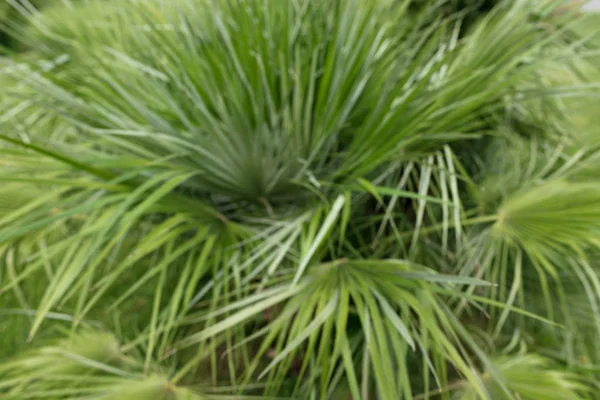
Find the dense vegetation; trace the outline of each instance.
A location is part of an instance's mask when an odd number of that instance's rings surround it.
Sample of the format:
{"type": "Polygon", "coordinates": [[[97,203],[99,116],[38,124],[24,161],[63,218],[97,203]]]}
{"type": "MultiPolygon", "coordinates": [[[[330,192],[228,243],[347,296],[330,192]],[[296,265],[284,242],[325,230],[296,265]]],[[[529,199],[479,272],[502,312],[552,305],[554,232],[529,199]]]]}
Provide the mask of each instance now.
{"type": "Polygon", "coordinates": [[[597,28],[564,2],[522,0],[494,2],[363,0],[109,0],[56,2],[39,12],[28,0],[9,2],[20,17],[5,24],[10,57],[0,58],[0,313],[0,399],[209,399],[276,398],[327,399],[594,400],[600,390],[600,138],[597,112],[599,87],[597,28]]]}

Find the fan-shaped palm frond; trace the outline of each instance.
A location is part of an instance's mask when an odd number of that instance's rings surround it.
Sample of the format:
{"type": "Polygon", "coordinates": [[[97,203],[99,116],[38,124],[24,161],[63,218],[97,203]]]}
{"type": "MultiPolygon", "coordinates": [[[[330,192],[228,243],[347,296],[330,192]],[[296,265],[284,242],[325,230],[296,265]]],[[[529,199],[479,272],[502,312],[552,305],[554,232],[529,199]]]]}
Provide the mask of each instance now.
{"type": "Polygon", "coordinates": [[[284,285],[230,304],[226,309],[219,310],[218,315],[229,309],[236,312],[222,321],[182,340],[177,347],[190,346],[271,308],[279,308],[278,314],[259,332],[264,338],[252,364],[245,371],[251,377],[261,359],[271,351],[273,359],[259,374],[270,374],[270,381],[284,382],[287,372],[299,355],[302,362],[298,367],[301,380],[310,368],[309,385],[316,379],[321,379],[320,397],[329,397],[331,388],[330,381],[342,368],[354,397],[360,397],[361,392],[370,392],[369,381],[361,383],[357,380],[359,365],[373,370],[378,390],[387,398],[402,393],[408,398],[412,397],[408,373],[411,367],[407,364],[408,351],[419,351],[427,361],[423,374],[428,375],[428,368],[437,377],[434,365],[441,367],[447,361],[466,376],[471,376],[470,362],[456,341],[458,337],[447,309],[438,295],[451,291],[454,283],[485,283],[436,274],[421,267],[394,260],[371,261],[367,260],[340,260],[313,266],[309,275],[291,288],[284,285]],[[366,340],[364,353],[356,350],[356,344],[366,340]],[[310,366],[317,363],[318,374],[310,366]],[[329,361],[319,366],[319,359],[329,361]],[[436,290],[429,286],[442,285],[436,290]],[[392,345],[394,352],[386,350],[392,345]]]}
{"type": "MultiPolygon", "coordinates": [[[[107,399],[177,399],[188,400],[209,398],[197,391],[175,385],[166,377],[160,374],[165,371],[155,371],[148,375],[143,373],[143,364],[134,358],[123,353],[120,344],[114,336],[100,331],[85,331],[69,338],[63,339],[52,345],[41,347],[24,354],[19,358],[3,365],[0,369],[2,380],[1,389],[9,398],[32,399],[90,398],[107,399]]],[[[226,396],[212,396],[210,398],[230,398],[226,396]]]]}
{"type": "MultiPolygon", "coordinates": [[[[495,365],[503,374],[510,389],[520,400],[579,400],[588,398],[589,388],[579,380],[578,376],[560,369],[553,368],[551,361],[535,355],[527,354],[523,355],[503,357],[496,360],[495,365]]],[[[461,400],[478,399],[477,394],[470,388],[461,389],[461,394],[455,398],[461,400]]],[[[508,399],[513,397],[505,395],[500,389],[494,387],[494,383],[489,381],[493,399],[508,399]]],[[[486,379],[484,374],[482,379],[486,379]]]]}

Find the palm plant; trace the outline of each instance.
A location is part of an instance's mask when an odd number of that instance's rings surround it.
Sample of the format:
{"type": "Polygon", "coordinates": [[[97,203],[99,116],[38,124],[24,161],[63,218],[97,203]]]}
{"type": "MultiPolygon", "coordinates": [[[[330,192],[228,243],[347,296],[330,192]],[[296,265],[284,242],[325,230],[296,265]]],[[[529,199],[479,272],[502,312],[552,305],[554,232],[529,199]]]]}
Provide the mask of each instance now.
{"type": "Polygon", "coordinates": [[[463,30],[463,13],[447,13],[444,1],[413,8],[408,0],[221,0],[70,1],[41,14],[24,0],[14,3],[28,21],[19,38],[35,46],[35,54],[5,62],[0,79],[11,82],[0,98],[1,181],[0,198],[1,301],[6,312],[27,319],[30,350],[0,366],[0,392],[8,398],[199,399],[203,398],[436,399],[593,399],[600,359],[600,263],[600,156],[597,138],[571,114],[573,97],[596,100],[594,44],[576,33],[577,15],[556,13],[557,2],[506,1],[463,30]]]}

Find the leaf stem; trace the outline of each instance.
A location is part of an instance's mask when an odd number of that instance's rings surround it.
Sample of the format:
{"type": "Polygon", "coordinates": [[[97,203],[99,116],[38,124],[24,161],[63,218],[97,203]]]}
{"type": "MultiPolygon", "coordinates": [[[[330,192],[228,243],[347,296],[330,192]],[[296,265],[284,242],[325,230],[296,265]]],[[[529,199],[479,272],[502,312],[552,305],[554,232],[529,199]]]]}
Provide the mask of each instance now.
{"type": "Polygon", "coordinates": [[[439,388],[428,392],[419,394],[414,396],[414,400],[422,400],[428,398],[433,395],[433,396],[437,396],[443,393],[453,391],[459,389],[464,386],[468,384],[468,382],[464,380],[461,380],[454,382],[443,388],[439,388]]]}
{"type": "MultiPolygon", "coordinates": [[[[498,219],[498,215],[494,214],[495,215],[485,215],[463,220],[460,223],[460,225],[465,226],[474,225],[482,223],[493,222],[498,219]]],[[[432,225],[419,230],[419,235],[437,231],[445,226],[444,222],[438,224],[432,225]]],[[[414,234],[414,230],[402,232],[398,235],[404,238],[405,237],[409,237],[414,234]]],[[[450,228],[457,225],[453,223],[449,223],[445,225],[450,228]]]]}

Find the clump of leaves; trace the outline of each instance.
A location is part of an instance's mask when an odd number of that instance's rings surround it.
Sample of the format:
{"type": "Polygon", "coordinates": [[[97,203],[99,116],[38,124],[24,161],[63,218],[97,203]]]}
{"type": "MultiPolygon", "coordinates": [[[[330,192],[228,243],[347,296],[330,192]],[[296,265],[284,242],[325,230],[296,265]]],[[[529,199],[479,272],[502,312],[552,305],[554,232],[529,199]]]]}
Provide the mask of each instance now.
{"type": "Polygon", "coordinates": [[[2,391],[10,398],[83,398],[90,397],[110,399],[154,399],[198,400],[207,398],[199,392],[188,388],[177,387],[158,371],[143,371],[143,364],[133,357],[123,353],[119,343],[115,337],[104,332],[87,329],[77,335],[31,351],[19,358],[3,365],[0,369],[2,380],[2,391]]]}
{"type": "Polygon", "coordinates": [[[50,3],[56,2],[59,0],[29,0],[25,2],[10,0],[4,0],[0,5],[0,55],[8,54],[24,50],[26,43],[18,39],[26,28],[28,20],[26,15],[30,15],[37,10],[36,7],[46,6],[50,3]]]}
{"type": "MultiPolygon", "coordinates": [[[[1,179],[0,250],[7,269],[0,282],[0,299],[31,318],[29,340],[52,334],[47,320],[62,320],[72,326],[67,341],[87,341],[83,327],[103,325],[121,338],[108,360],[75,352],[85,366],[42,357],[37,365],[8,360],[0,381],[0,391],[23,394],[24,382],[41,385],[29,398],[103,396],[107,398],[202,398],[187,388],[201,386],[199,393],[276,397],[420,399],[427,398],[526,399],[539,389],[539,399],[591,399],[584,371],[594,371],[600,358],[594,336],[600,334],[598,262],[600,223],[599,155],[589,133],[574,130],[565,98],[592,94],[596,85],[582,67],[591,45],[571,38],[573,15],[556,13],[557,2],[505,1],[464,31],[464,13],[430,14],[430,7],[417,12],[407,0],[231,0],[125,1],[107,0],[69,4],[32,16],[23,38],[40,45],[35,59],[14,59],[1,72],[14,82],[1,98],[1,179]],[[547,75],[551,69],[570,72],[561,83],[547,75]],[[35,377],[71,374],[64,384],[35,377]],[[26,290],[31,282],[45,283],[43,292],[26,290]],[[520,362],[531,375],[512,374],[520,362]],[[552,392],[546,391],[549,377],[558,377],[552,392]],[[70,368],[94,368],[75,375],[70,368]]],[[[31,359],[47,353],[43,346],[31,359]]]]}
{"type": "MultiPolygon", "coordinates": [[[[511,391],[507,393],[495,386],[495,382],[491,382],[490,391],[493,399],[511,399],[515,396],[522,400],[548,399],[559,400],[576,400],[581,398],[581,393],[591,390],[580,379],[576,374],[568,373],[563,370],[552,368],[552,361],[536,355],[519,355],[510,357],[504,357],[496,360],[495,367],[501,371],[511,391]]],[[[467,388],[456,399],[469,400],[478,398],[471,388],[467,388]]]]}

